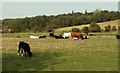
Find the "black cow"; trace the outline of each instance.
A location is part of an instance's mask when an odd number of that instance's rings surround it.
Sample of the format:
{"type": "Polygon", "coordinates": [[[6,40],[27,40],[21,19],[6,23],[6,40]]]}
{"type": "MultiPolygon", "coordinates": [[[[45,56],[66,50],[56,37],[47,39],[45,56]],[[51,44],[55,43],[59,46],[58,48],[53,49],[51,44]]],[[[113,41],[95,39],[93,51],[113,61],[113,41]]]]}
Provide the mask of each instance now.
{"type": "Polygon", "coordinates": [[[61,35],[57,36],[57,35],[52,36],[56,39],[62,39],[65,38],[61,35]]]}
{"type": "Polygon", "coordinates": [[[31,53],[29,44],[22,41],[20,41],[18,47],[18,55],[20,55],[20,50],[23,56],[23,49],[24,51],[25,56],[28,55],[30,57],[32,57],[32,51],[31,53]]]}
{"type": "Polygon", "coordinates": [[[89,39],[88,36],[84,36],[83,35],[84,39],[89,39]]]}
{"type": "Polygon", "coordinates": [[[44,35],[43,36],[39,36],[39,40],[41,38],[46,38],[48,36],[44,35]]]}
{"type": "Polygon", "coordinates": [[[120,35],[116,35],[116,38],[119,39],[120,39],[120,35]]]}
{"type": "Polygon", "coordinates": [[[49,33],[50,38],[51,37],[54,37],[54,33],[49,33]]]}

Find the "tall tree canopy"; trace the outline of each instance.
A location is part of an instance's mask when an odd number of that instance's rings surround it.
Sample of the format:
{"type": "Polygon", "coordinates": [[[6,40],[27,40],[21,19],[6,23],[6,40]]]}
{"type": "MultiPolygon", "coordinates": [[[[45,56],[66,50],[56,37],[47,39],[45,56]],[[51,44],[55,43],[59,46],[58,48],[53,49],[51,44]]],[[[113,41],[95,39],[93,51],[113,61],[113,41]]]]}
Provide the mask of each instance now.
{"type": "Polygon", "coordinates": [[[72,13],[65,14],[55,15],[48,16],[42,15],[44,16],[27,17],[23,18],[11,19],[3,19],[2,22],[2,28],[4,33],[4,30],[8,30],[9,29],[13,30],[13,32],[25,32],[29,31],[33,32],[40,31],[38,32],[46,31],[50,31],[57,28],[72,26],[81,25],[90,24],[91,22],[95,22],[95,23],[107,21],[115,20],[120,18],[120,12],[116,11],[110,11],[97,9],[98,10],[96,10],[92,12],[87,12],[87,11],[86,9],[85,13],[76,12],[72,11],[72,13]]]}

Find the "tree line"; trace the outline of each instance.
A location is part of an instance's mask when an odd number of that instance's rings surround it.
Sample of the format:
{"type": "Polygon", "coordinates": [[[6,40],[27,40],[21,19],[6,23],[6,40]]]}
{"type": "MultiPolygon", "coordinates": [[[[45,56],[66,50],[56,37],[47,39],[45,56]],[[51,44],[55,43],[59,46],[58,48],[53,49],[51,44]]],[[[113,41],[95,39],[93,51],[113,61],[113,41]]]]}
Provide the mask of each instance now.
{"type": "Polygon", "coordinates": [[[12,33],[17,32],[41,32],[45,31],[49,32],[53,31],[53,29],[61,28],[64,27],[73,26],[82,25],[89,24],[93,22],[96,23],[101,22],[110,21],[118,19],[120,19],[120,12],[116,11],[101,10],[97,9],[95,11],[91,12],[87,12],[87,11],[86,9],[84,13],[76,12],[72,11],[71,13],[65,14],[54,15],[48,16],[45,15],[41,16],[29,17],[21,18],[11,19],[13,18],[9,19],[11,18],[7,19],[3,19],[2,22],[2,32],[14,32],[12,33]]]}

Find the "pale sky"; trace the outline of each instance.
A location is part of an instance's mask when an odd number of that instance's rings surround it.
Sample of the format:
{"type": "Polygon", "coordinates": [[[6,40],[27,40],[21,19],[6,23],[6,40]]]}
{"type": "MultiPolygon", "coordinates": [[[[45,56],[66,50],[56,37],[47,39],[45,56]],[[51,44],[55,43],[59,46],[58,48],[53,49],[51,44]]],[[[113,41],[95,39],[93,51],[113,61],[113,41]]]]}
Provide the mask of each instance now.
{"type": "Polygon", "coordinates": [[[120,0],[0,0],[3,2],[116,2],[120,1],[120,0]]]}
{"type": "Polygon", "coordinates": [[[2,7],[1,6],[0,4],[0,8],[2,8],[2,15],[2,19],[7,18],[19,18],[30,17],[40,15],[54,15],[66,13],[70,13],[73,9],[74,12],[82,12],[82,14],[85,10],[90,11],[94,11],[96,9],[107,10],[114,11],[118,11],[118,1],[112,2],[91,2],[93,1],[89,2],[49,2],[50,1],[48,0],[48,2],[35,2],[36,1],[38,0],[34,0],[34,2],[29,2],[30,1],[25,0],[22,2],[22,0],[20,0],[21,2],[17,2],[18,0],[17,1],[13,0],[4,0],[4,1],[2,0],[2,7]],[[24,2],[25,1],[27,2],[24,2]]]}

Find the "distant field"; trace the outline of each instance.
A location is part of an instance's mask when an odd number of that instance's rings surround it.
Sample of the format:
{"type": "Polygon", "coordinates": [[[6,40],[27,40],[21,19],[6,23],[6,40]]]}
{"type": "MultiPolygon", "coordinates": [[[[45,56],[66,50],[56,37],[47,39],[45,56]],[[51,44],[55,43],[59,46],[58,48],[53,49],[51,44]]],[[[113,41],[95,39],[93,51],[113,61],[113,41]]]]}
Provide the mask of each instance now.
{"type": "MultiPolygon", "coordinates": [[[[2,65],[3,63],[2,70],[5,71],[118,71],[118,40],[114,37],[116,36],[89,36],[89,39],[85,40],[81,40],[63,39],[55,39],[48,37],[49,38],[39,39],[30,39],[29,37],[30,33],[15,33],[13,34],[3,34],[2,43],[2,65]],[[21,39],[22,40],[29,43],[31,47],[33,53],[33,57],[31,58],[27,57],[17,56],[17,51],[18,43],[21,39]],[[20,38],[16,36],[21,36],[20,38]]],[[[47,34],[48,36],[48,33],[33,33],[34,35],[47,34]]]]}
{"type": "MultiPolygon", "coordinates": [[[[110,25],[112,26],[110,27],[114,26],[118,27],[118,20],[113,20],[115,21],[111,21],[98,23],[99,26],[100,24],[101,29],[104,29],[105,26],[110,25]]],[[[56,29],[54,30],[57,32],[67,31],[71,31],[71,29],[75,27],[81,29],[86,26],[89,26],[91,24],[87,24],[85,25],[75,26],[67,27],[56,29]]]]}

